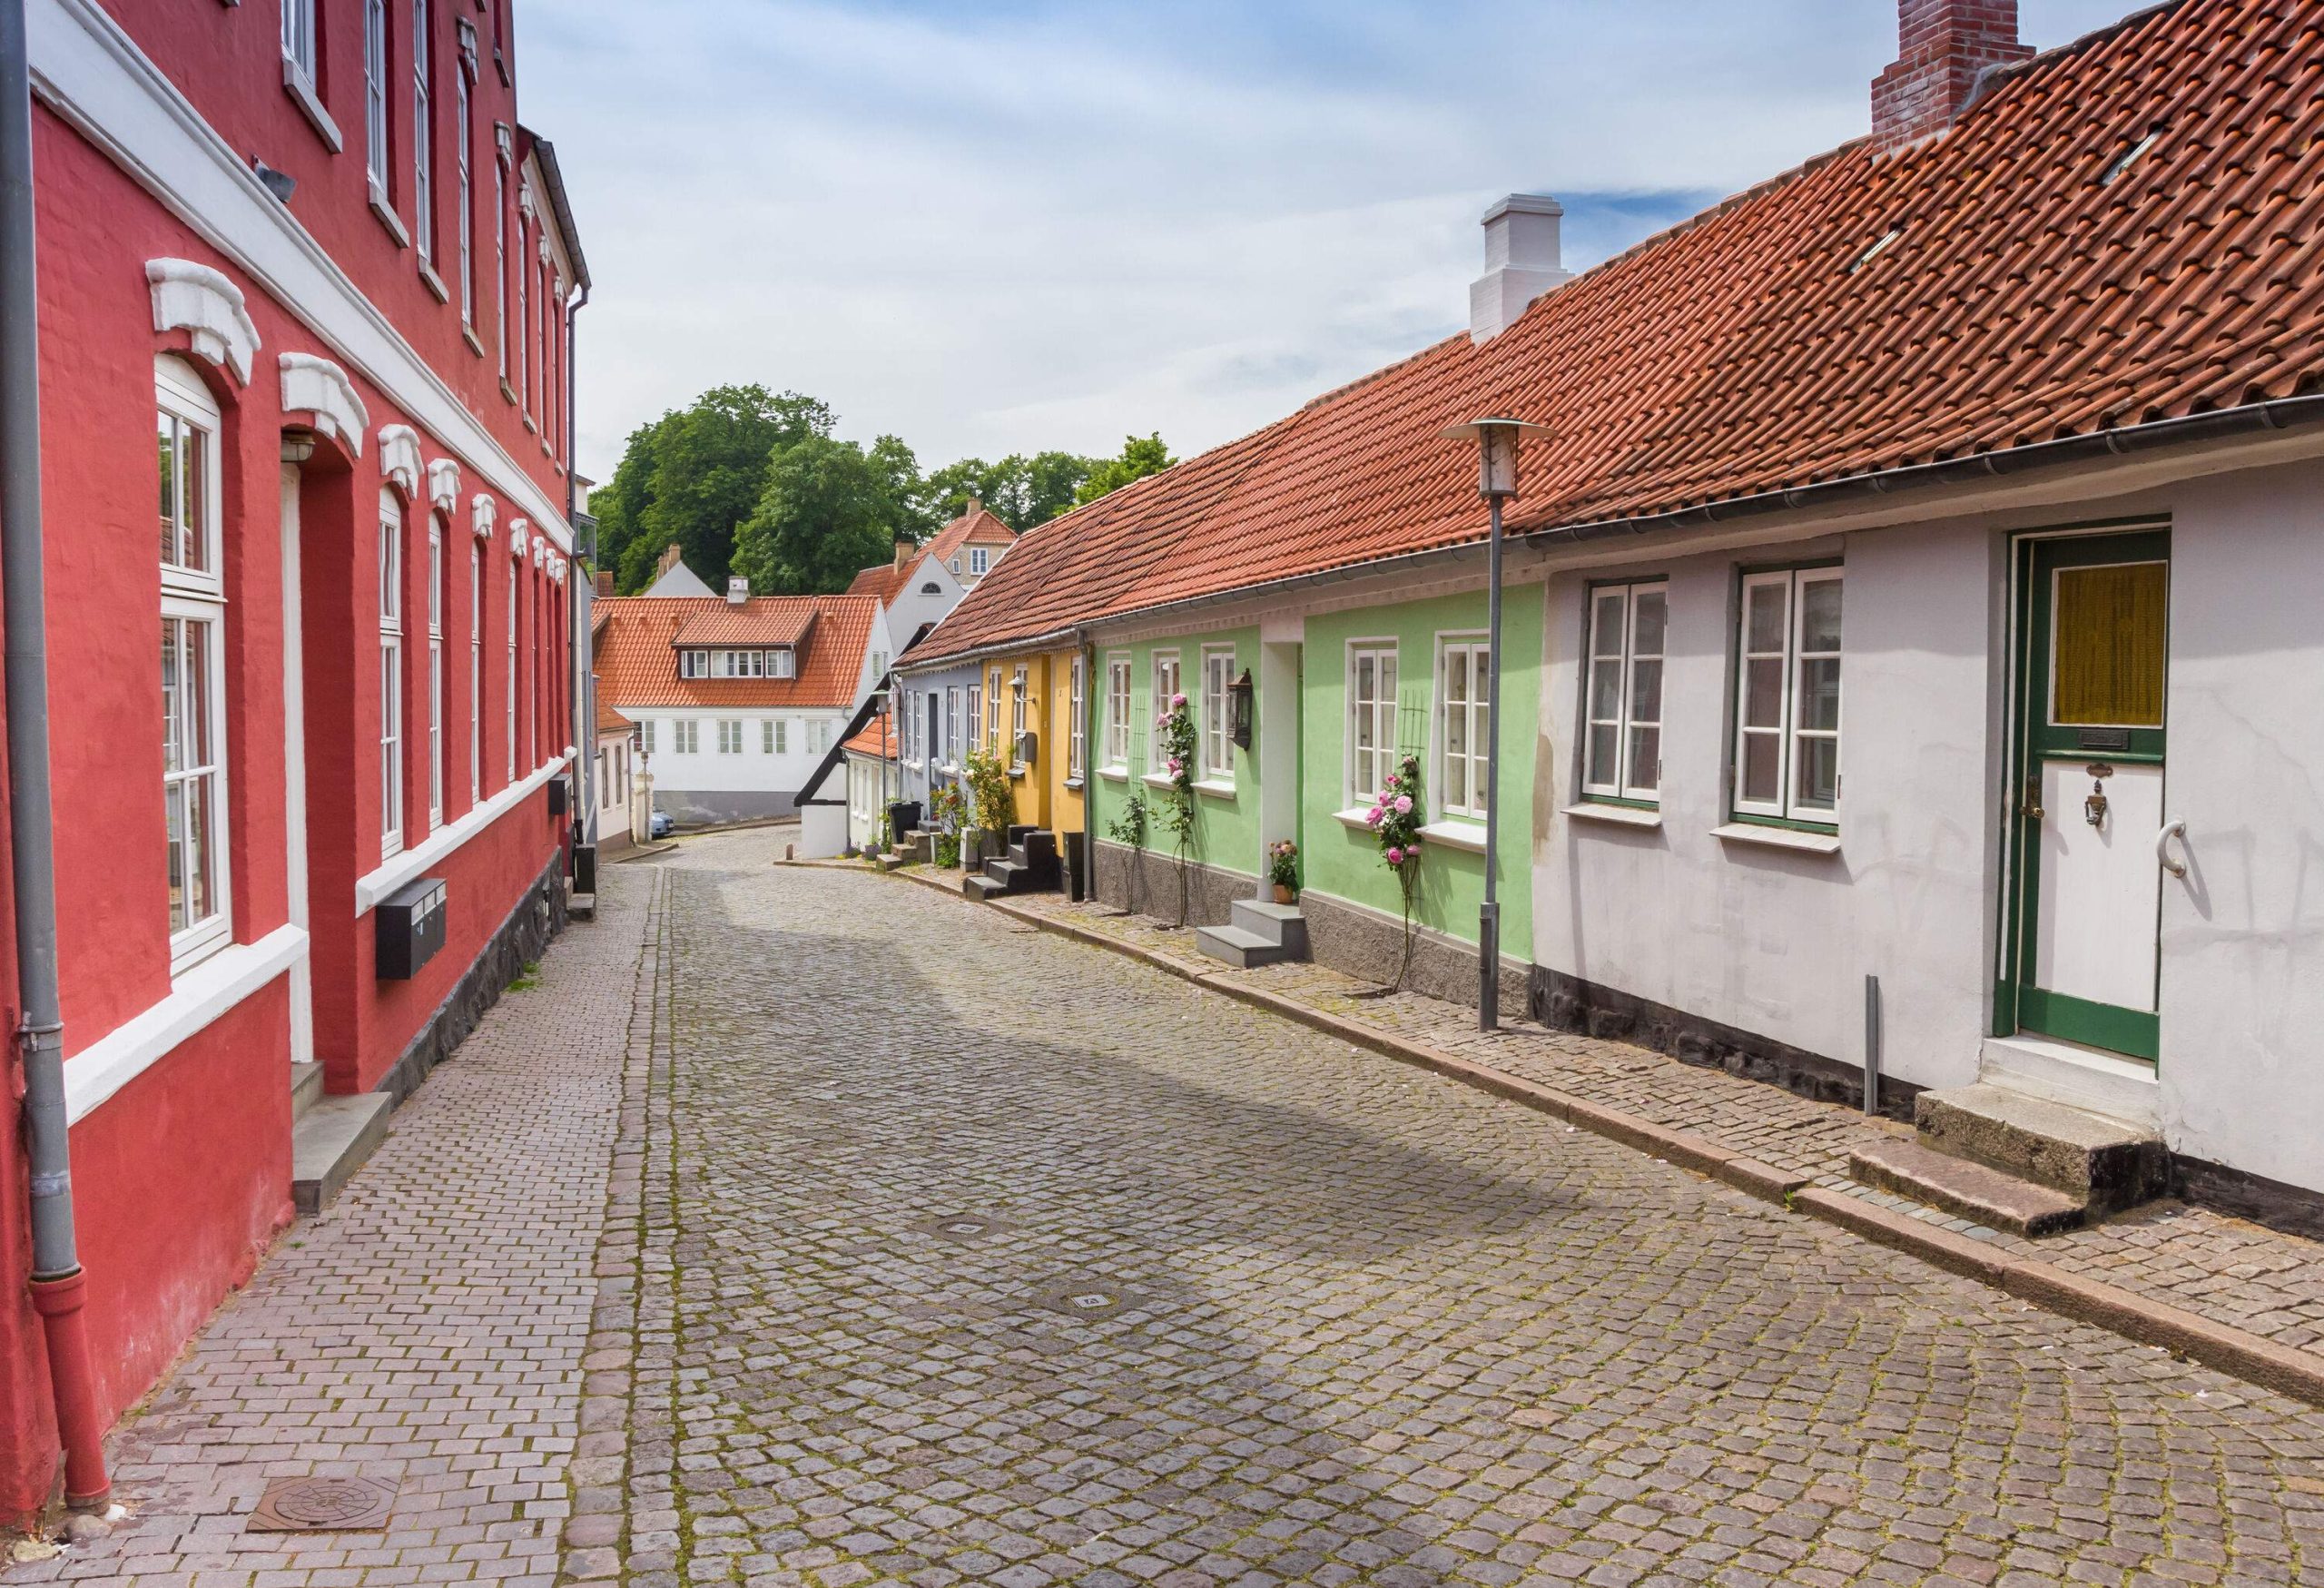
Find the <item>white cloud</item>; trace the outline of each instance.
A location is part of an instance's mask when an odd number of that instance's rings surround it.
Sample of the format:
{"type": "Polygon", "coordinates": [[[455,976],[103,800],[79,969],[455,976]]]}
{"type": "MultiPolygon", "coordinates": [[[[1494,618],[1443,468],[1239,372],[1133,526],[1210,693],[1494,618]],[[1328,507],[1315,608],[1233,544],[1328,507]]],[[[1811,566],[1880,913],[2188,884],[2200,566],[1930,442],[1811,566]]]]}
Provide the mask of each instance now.
{"type": "MultiPolygon", "coordinates": [[[[1863,130],[1866,82],[1894,52],[1893,15],[1880,0],[1275,0],[1263,8],[1207,0],[1160,9],[1118,0],[814,4],[805,0],[566,0],[524,10],[518,48],[526,119],[557,143],[596,284],[581,331],[582,463],[602,478],[630,428],[719,382],[753,380],[812,392],[835,406],[847,434],[901,433],[929,463],[1054,446],[1108,452],[1126,433],[1159,429],[1180,453],[1216,444],[1459,327],[1477,260],[1476,215],[1500,192],[1542,189],[1570,196],[1569,263],[1588,263],[1689,211],[1863,130]]],[[[2028,36],[2047,44],[2112,19],[2119,0],[2027,0],[2028,36]]]]}

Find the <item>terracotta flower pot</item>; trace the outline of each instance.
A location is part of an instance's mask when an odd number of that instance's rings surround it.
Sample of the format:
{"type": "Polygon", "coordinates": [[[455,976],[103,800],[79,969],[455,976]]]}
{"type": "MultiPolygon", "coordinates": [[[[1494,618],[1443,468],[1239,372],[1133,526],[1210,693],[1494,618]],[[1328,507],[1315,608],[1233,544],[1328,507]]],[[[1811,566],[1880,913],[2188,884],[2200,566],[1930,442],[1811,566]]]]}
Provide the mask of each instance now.
{"type": "Polygon", "coordinates": [[[1290,886],[1279,883],[1273,885],[1273,897],[1275,903],[1282,905],[1289,905],[1295,902],[1295,892],[1290,886]]]}

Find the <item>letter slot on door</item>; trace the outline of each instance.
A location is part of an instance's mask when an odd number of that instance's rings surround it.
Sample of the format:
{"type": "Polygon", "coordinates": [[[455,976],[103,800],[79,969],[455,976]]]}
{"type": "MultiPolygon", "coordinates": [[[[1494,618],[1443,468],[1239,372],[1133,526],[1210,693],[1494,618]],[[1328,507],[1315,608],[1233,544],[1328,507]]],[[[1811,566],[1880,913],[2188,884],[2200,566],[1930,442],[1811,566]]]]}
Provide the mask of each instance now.
{"type": "Polygon", "coordinates": [[[380,980],[409,980],[444,946],[446,935],[446,884],[441,878],[420,878],[383,899],[376,905],[376,974],[380,980]]]}

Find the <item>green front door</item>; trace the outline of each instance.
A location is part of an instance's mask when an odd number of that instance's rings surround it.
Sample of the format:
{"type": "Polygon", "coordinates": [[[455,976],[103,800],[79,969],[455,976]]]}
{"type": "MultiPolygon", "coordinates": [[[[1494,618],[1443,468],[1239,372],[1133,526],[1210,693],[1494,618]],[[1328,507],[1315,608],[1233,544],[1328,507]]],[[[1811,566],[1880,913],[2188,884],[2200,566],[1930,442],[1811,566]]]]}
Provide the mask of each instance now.
{"type": "Polygon", "coordinates": [[[2014,861],[2014,914],[1999,1023],[2152,1060],[2159,1051],[2156,997],[2166,756],[2165,708],[2170,542],[2167,529],[2027,539],[2019,545],[2020,635],[2014,861]]]}

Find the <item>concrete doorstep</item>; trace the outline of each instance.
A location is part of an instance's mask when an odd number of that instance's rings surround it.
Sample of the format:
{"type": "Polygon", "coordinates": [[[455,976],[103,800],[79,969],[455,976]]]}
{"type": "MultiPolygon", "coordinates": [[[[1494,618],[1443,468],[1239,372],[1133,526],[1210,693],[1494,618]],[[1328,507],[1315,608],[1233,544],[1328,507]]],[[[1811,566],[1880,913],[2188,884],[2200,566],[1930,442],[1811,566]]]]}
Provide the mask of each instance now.
{"type": "MultiPolygon", "coordinates": [[[[2034,1306],[2167,1351],[2309,1404],[2324,1407],[2324,1356],[2283,1345],[2140,1294],[2010,1252],[1856,1196],[1813,1185],[1807,1177],[1776,1168],[1706,1139],[1570,1095],[1387,1031],[1354,1021],[1217,972],[1215,962],[1195,963],[996,899],[985,906],[1049,932],[1128,957],[1391,1059],[1424,1069],[1642,1150],[1760,1198],[1997,1288],[2034,1306]]],[[[911,877],[957,900],[960,893],[937,878],[911,877]]]]}

